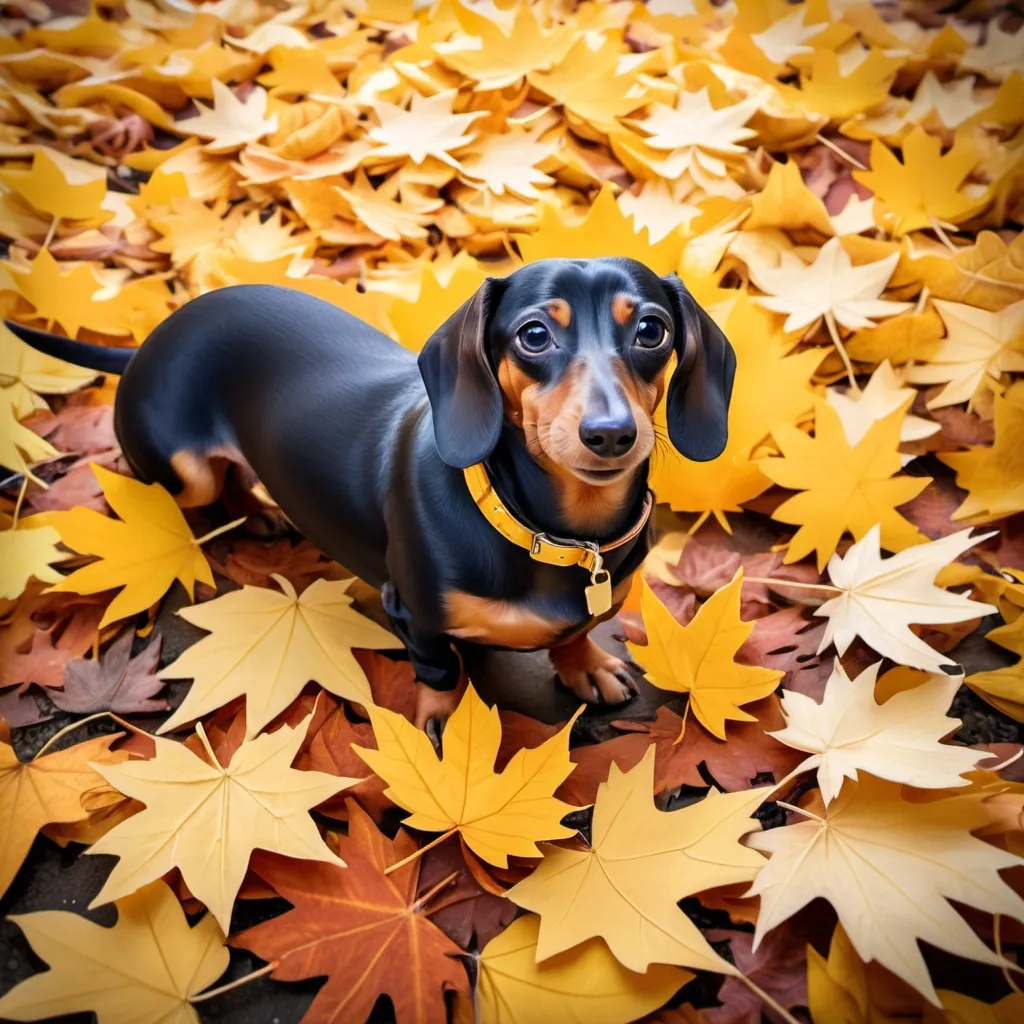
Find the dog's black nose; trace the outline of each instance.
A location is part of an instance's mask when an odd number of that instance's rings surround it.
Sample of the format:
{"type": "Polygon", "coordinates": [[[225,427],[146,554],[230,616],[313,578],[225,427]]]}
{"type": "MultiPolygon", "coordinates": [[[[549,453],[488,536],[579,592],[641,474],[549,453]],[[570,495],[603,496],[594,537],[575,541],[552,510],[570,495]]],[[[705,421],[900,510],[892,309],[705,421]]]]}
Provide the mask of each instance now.
{"type": "Polygon", "coordinates": [[[582,444],[602,458],[620,457],[629,451],[636,441],[637,429],[633,419],[593,416],[580,421],[579,434],[582,444]]]}

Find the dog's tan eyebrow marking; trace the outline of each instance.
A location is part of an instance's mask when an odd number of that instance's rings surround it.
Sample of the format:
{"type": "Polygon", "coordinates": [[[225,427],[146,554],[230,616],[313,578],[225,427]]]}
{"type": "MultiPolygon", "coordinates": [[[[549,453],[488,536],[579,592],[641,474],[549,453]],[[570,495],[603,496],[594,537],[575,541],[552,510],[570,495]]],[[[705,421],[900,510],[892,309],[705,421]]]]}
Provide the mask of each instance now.
{"type": "Polygon", "coordinates": [[[572,312],[568,302],[564,299],[560,298],[554,298],[547,305],[548,314],[561,326],[565,328],[569,327],[572,317],[572,312]]]}
{"type": "Polygon", "coordinates": [[[621,325],[625,325],[632,315],[636,307],[636,301],[630,296],[624,293],[617,293],[612,300],[611,309],[613,318],[615,322],[621,325]]]}

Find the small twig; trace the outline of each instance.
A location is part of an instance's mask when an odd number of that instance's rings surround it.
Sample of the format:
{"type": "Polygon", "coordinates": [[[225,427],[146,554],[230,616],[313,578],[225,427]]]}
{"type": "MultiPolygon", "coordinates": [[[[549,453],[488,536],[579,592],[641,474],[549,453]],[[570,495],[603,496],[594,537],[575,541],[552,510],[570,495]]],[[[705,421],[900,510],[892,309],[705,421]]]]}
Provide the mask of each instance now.
{"type": "Polygon", "coordinates": [[[415,901],[414,910],[422,911],[425,906],[432,898],[458,878],[459,872],[455,871],[448,875],[415,901]]]}
{"type": "Polygon", "coordinates": [[[243,523],[247,517],[241,517],[231,522],[223,525],[211,531],[199,538],[193,538],[193,543],[197,548],[210,540],[233,529],[243,523]]]}
{"type": "Polygon", "coordinates": [[[861,390],[856,380],[853,365],[838,332],[838,328],[831,309],[824,314],[825,322],[832,340],[846,368],[851,390],[859,395],[861,390]]]}
{"type": "Polygon", "coordinates": [[[829,584],[792,581],[779,578],[765,578],[749,576],[743,576],[741,583],[759,583],[769,585],[776,588],[783,587],[791,587],[801,589],[808,589],[825,590],[837,593],[841,592],[841,588],[829,584]]]}
{"type": "Polygon", "coordinates": [[[440,835],[424,846],[418,848],[406,857],[385,869],[384,874],[389,875],[404,866],[410,863],[428,850],[455,834],[457,829],[453,828],[440,835]]]}
{"type": "Polygon", "coordinates": [[[200,1003],[211,999],[242,986],[273,971],[280,963],[276,961],[272,961],[259,969],[223,985],[206,991],[198,995],[188,997],[188,1003],[193,1004],[200,1003]]]}
{"type": "Polygon", "coordinates": [[[154,739],[154,735],[141,728],[136,726],[110,711],[101,711],[69,724],[50,737],[33,756],[33,760],[41,756],[56,742],[66,734],[90,722],[105,718],[110,718],[118,724],[138,734],[154,739]]]}
{"type": "Polygon", "coordinates": [[[868,171],[869,168],[844,150],[839,146],[823,136],[820,133],[815,136],[817,140],[838,155],[845,161],[856,168],[863,171],[868,171]]]}
{"type": "Polygon", "coordinates": [[[799,1021],[771,996],[744,974],[737,969],[734,976],[751,990],[765,1005],[771,1009],[789,1024],[799,1024],[799,1021]]]}

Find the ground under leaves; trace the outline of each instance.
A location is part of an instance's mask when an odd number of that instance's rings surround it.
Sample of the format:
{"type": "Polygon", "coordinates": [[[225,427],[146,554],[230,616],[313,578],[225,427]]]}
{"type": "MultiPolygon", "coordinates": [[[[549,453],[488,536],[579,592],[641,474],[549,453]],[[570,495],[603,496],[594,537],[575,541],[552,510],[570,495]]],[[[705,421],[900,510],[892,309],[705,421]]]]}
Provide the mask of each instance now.
{"type": "Polygon", "coordinates": [[[410,0],[99,1],[93,6],[9,3],[0,48],[0,314],[106,345],[138,345],[172,310],[209,289],[246,281],[295,287],[353,312],[413,350],[487,277],[545,257],[631,256],[680,277],[731,338],[738,361],[726,452],[702,465],[660,448],[651,468],[660,539],[604,644],[624,642],[641,675],[641,701],[623,710],[578,709],[539,656],[478,653],[469,667],[474,684],[446,730],[442,757],[412,725],[412,672],[372,590],[281,525],[254,481],[237,481],[218,505],[182,514],[166,491],[131,479],[111,427],[116,382],[38,355],[0,328],[0,910],[0,1019],[333,1021],[755,1024],[762,1020],[1010,1023],[1024,1017],[1016,963],[1024,940],[1024,615],[1024,147],[1024,27],[1016,5],[980,0],[949,5],[822,0],[414,3],[410,0]]]}

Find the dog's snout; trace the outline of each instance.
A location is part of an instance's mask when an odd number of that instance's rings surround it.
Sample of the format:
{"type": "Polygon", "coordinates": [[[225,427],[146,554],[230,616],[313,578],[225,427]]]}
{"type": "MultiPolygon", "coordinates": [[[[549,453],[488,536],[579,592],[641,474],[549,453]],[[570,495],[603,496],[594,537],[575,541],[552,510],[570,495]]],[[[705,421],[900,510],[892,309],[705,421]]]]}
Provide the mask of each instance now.
{"type": "Polygon", "coordinates": [[[582,443],[593,452],[603,458],[619,457],[627,453],[633,446],[637,437],[637,428],[632,415],[622,416],[611,416],[605,415],[585,418],[580,422],[579,435],[582,443]]]}

